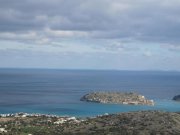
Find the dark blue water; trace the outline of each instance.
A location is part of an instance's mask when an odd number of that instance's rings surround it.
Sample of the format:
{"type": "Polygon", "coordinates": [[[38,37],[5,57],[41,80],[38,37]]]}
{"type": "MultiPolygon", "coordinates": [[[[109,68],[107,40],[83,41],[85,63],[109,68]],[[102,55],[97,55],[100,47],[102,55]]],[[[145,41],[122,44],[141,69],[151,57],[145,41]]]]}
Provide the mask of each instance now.
{"type": "Polygon", "coordinates": [[[0,113],[12,113],[19,112],[55,114],[62,115],[85,116],[94,116],[99,114],[123,112],[141,110],[152,110],[176,111],[180,111],[180,103],[171,100],[174,95],[180,94],[180,72],[161,72],[133,71],[107,71],[85,70],[67,70],[33,69],[0,69],[0,113]],[[88,103],[79,101],[80,98],[85,94],[92,91],[98,91],[96,90],[104,91],[108,90],[119,91],[134,91],[144,95],[148,98],[156,100],[156,105],[152,107],[153,106],[141,106],[119,105],[104,104],[88,103]]]}

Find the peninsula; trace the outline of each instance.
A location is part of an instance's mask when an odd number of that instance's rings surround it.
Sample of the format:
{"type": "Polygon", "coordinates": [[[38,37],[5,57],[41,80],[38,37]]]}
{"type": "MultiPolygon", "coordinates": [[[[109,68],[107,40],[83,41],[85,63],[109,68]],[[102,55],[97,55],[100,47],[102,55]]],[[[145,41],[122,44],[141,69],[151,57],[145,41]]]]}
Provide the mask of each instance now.
{"type": "Polygon", "coordinates": [[[178,101],[180,101],[180,95],[177,95],[173,97],[173,100],[178,101]]]}
{"type": "Polygon", "coordinates": [[[125,92],[126,93],[118,92],[93,92],[88,94],[87,94],[83,96],[80,100],[83,101],[91,102],[102,103],[119,104],[123,104],[138,105],[154,105],[154,101],[152,100],[148,100],[142,95],[132,92],[127,92],[129,93],[125,92]]]}

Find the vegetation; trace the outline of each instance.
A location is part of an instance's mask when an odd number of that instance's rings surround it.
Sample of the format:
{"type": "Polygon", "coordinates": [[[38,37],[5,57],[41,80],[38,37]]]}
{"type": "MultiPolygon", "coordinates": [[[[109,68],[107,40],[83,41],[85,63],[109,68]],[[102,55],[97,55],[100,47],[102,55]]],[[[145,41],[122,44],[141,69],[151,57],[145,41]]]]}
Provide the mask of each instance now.
{"type": "Polygon", "coordinates": [[[176,135],[180,134],[180,113],[175,113],[155,111],[140,111],[138,112],[133,112],[117,114],[114,114],[99,116],[95,118],[86,118],[86,120],[78,121],[74,121],[70,120],[65,122],[61,124],[54,124],[59,118],[43,117],[28,117],[24,118],[20,117],[16,118],[14,117],[0,118],[0,128],[5,128],[7,131],[7,133],[3,132],[0,132],[0,135],[30,135],[28,134],[37,135],[176,135]]]}

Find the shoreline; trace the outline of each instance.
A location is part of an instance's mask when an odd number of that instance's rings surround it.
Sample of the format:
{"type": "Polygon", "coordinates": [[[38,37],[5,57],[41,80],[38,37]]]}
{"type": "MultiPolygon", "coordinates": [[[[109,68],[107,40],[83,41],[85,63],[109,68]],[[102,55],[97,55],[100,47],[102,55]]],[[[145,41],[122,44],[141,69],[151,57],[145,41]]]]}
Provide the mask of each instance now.
{"type": "Polygon", "coordinates": [[[74,117],[80,119],[89,118],[93,118],[101,116],[111,115],[120,114],[128,113],[141,112],[150,112],[155,111],[159,112],[174,113],[180,113],[180,109],[179,111],[173,111],[159,110],[153,109],[155,110],[138,110],[132,111],[122,112],[118,112],[110,113],[106,112],[102,114],[99,114],[91,116],[90,115],[84,116],[67,115],[56,115],[52,114],[36,113],[28,113],[24,112],[10,113],[0,113],[0,118],[6,118],[11,117],[18,118],[33,117],[40,117],[55,118],[69,118],[74,117]]]}
{"type": "Polygon", "coordinates": [[[114,104],[97,104],[93,102],[84,102],[86,105],[93,109],[99,108],[100,109],[108,108],[110,109],[108,113],[108,110],[101,111],[89,113],[72,113],[64,112],[62,114],[59,110],[59,112],[52,113],[46,112],[42,112],[41,110],[33,112],[32,110],[28,111],[24,111],[8,112],[0,112],[0,115],[9,114],[23,113],[32,114],[50,115],[60,116],[65,117],[72,117],[74,116],[80,118],[90,117],[94,117],[98,115],[101,115],[107,113],[113,114],[116,113],[125,113],[139,111],[147,111],[156,110],[168,112],[176,112],[180,111],[180,110],[176,107],[180,105],[180,102],[175,101],[171,99],[155,99],[153,100],[157,103],[153,106],[141,105],[136,106],[132,105],[114,104]],[[167,105],[171,107],[166,108],[166,106],[164,108],[164,105],[167,105]],[[121,110],[117,108],[125,108],[125,110],[121,110]],[[126,110],[126,107],[131,109],[126,110]],[[117,109],[114,109],[115,108],[117,109]]]}

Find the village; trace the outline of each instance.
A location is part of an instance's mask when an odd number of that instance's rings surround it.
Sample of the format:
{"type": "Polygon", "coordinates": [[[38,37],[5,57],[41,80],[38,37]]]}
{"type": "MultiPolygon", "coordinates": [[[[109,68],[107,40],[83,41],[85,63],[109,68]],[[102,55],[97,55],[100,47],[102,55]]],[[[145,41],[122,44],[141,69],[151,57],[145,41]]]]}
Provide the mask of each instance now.
{"type": "Polygon", "coordinates": [[[18,129],[19,131],[20,129],[20,127],[24,125],[25,122],[29,124],[29,125],[40,126],[50,125],[46,128],[50,128],[53,125],[61,125],[67,123],[79,123],[84,120],[77,119],[76,117],[61,116],[45,114],[33,113],[32,114],[20,112],[21,113],[10,114],[12,113],[6,114],[0,114],[0,133],[5,133],[12,132],[12,128],[11,127],[12,125],[18,129]]]}

